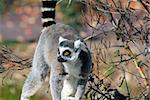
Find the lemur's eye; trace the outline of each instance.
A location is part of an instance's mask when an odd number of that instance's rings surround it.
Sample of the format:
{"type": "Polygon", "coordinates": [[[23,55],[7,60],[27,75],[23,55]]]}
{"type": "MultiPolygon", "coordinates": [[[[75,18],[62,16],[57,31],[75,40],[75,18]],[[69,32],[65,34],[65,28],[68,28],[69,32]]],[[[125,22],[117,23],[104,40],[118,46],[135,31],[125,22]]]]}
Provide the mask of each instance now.
{"type": "Polygon", "coordinates": [[[63,56],[70,56],[71,55],[71,51],[67,50],[66,49],[63,53],[63,56]]]}

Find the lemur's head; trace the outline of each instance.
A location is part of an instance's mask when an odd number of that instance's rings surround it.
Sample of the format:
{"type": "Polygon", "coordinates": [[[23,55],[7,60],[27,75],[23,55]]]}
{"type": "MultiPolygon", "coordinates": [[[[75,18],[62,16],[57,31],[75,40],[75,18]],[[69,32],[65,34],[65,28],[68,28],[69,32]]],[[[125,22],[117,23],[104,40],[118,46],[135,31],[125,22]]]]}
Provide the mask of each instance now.
{"type": "Polygon", "coordinates": [[[86,45],[83,41],[79,39],[75,41],[73,41],[63,38],[64,37],[59,37],[59,42],[58,53],[58,57],[57,58],[59,62],[73,62],[77,60],[79,55],[81,51],[82,50],[87,51],[86,45]]]}

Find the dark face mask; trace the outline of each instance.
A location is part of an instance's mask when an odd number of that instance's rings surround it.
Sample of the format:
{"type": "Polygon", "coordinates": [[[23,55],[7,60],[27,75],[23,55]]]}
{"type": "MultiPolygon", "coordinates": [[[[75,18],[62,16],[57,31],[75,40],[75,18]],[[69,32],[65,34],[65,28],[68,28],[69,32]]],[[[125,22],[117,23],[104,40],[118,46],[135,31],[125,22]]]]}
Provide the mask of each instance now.
{"type": "Polygon", "coordinates": [[[59,62],[66,62],[68,60],[66,60],[60,56],[58,56],[57,59],[59,62]]]}
{"type": "Polygon", "coordinates": [[[59,49],[58,48],[58,53],[59,57],[58,55],[57,60],[60,62],[66,62],[68,60],[65,60],[65,59],[61,57],[59,49]]]}

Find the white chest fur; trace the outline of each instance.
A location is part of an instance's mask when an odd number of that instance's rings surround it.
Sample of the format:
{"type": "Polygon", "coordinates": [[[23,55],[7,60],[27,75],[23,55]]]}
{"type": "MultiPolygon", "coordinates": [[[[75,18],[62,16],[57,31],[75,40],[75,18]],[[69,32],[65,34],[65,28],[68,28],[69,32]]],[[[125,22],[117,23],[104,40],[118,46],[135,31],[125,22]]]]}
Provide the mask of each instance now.
{"type": "Polygon", "coordinates": [[[82,63],[79,59],[74,62],[65,62],[63,63],[66,73],[68,73],[68,74],[73,76],[77,78],[80,78],[79,74],[80,76],[81,72],[82,63]]]}

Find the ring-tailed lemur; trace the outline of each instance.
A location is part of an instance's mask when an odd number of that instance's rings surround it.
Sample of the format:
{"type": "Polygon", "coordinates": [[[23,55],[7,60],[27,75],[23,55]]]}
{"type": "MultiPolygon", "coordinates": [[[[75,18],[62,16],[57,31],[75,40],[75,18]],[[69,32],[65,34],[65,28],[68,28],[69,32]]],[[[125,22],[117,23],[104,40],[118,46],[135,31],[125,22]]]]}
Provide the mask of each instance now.
{"type": "Polygon", "coordinates": [[[84,93],[88,77],[91,71],[91,64],[92,64],[90,52],[82,38],[80,37],[74,29],[67,25],[59,23],[55,24],[54,18],[55,12],[55,7],[57,2],[54,0],[42,0],[43,6],[42,11],[43,17],[42,15],[42,20],[44,28],[38,42],[33,59],[33,61],[31,71],[28,76],[25,82],[23,87],[21,96],[21,100],[29,100],[29,97],[35,94],[39,89],[42,85],[48,73],[48,72],[50,68],[50,87],[52,98],[54,100],[81,100],[82,97],[84,93]]]}

